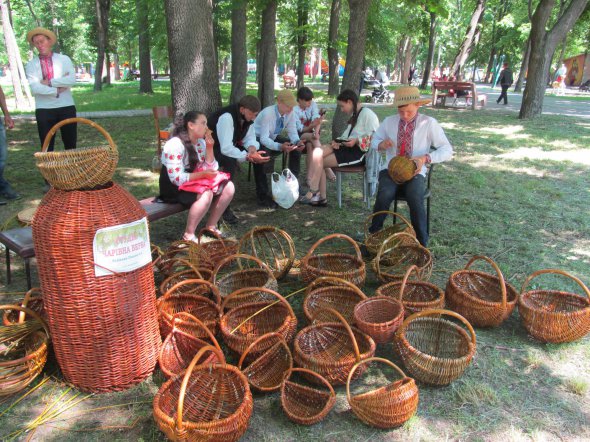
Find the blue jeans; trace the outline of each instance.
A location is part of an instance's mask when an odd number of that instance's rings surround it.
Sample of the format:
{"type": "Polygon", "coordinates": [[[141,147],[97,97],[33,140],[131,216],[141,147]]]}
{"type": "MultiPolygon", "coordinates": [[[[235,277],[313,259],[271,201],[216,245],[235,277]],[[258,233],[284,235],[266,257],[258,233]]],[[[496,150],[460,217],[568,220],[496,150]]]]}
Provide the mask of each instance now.
{"type": "Polygon", "coordinates": [[[7,157],[7,147],[6,130],[4,126],[3,118],[0,118],[0,193],[12,190],[10,184],[4,178],[4,171],[6,163],[7,157]]]}
{"type": "MultiPolygon", "coordinates": [[[[396,184],[390,177],[386,169],[379,172],[379,177],[377,194],[373,212],[384,211],[388,211],[398,191],[403,191],[409,208],[411,222],[416,234],[418,241],[426,248],[429,238],[427,227],[426,211],[424,205],[424,195],[426,191],[426,180],[424,176],[419,174],[415,176],[409,181],[400,185],[396,184]]],[[[373,217],[369,232],[373,233],[382,229],[387,215],[384,214],[373,217]]]]}

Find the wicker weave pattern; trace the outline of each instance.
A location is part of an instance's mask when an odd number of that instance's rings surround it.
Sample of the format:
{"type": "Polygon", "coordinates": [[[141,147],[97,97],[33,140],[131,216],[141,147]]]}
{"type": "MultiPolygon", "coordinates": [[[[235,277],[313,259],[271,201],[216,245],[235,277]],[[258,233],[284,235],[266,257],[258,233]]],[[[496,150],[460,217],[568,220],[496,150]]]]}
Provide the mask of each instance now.
{"type": "Polygon", "coordinates": [[[372,266],[378,278],[383,282],[397,281],[402,279],[408,268],[414,264],[417,268],[417,275],[420,280],[427,281],[431,275],[433,262],[430,251],[426,248],[420,245],[416,238],[407,233],[398,233],[393,235],[384,241],[378,251],[376,256],[372,262],[372,266]]]}
{"type": "Polygon", "coordinates": [[[293,368],[286,373],[281,388],[281,404],[285,413],[290,420],[301,425],[312,425],[324,419],[333,407],[336,401],[335,391],[329,382],[322,376],[310,370],[302,368],[293,368]],[[303,373],[308,377],[314,378],[317,384],[324,385],[326,390],[301,384],[291,380],[293,373],[303,373]]]}
{"type": "Polygon", "coordinates": [[[365,246],[371,255],[376,255],[384,241],[393,235],[397,233],[405,232],[415,237],[415,232],[410,222],[400,214],[392,211],[379,211],[371,214],[366,219],[364,227],[365,237],[365,246]],[[392,216],[392,220],[398,218],[402,219],[402,223],[394,223],[390,226],[387,226],[376,232],[372,233],[368,231],[374,217],[383,214],[392,216]]]}
{"type": "MultiPolygon", "coordinates": [[[[175,285],[182,281],[192,279],[200,279],[208,281],[211,281],[213,274],[211,270],[203,268],[198,268],[197,271],[191,269],[185,270],[180,271],[171,275],[162,281],[159,290],[162,295],[169,291],[175,285]]],[[[187,287],[178,288],[177,293],[181,291],[184,293],[191,293],[191,286],[185,286],[187,287]]]]}
{"type": "Polygon", "coordinates": [[[221,261],[230,256],[238,253],[238,241],[220,238],[217,233],[205,228],[198,233],[198,245],[194,246],[190,248],[190,261],[197,267],[204,267],[213,270],[221,261]],[[202,242],[202,236],[206,231],[218,238],[215,240],[207,242],[202,242]]]}
{"type": "Polygon", "coordinates": [[[295,260],[295,247],[292,239],[288,233],[274,226],[257,226],[252,229],[243,236],[239,243],[238,249],[238,253],[246,254],[257,257],[271,269],[275,278],[279,280],[285,277],[289,272],[295,260]]]}
{"type": "Polygon", "coordinates": [[[357,326],[360,330],[372,337],[376,343],[386,343],[391,341],[396,331],[404,320],[404,309],[402,303],[398,300],[389,297],[381,296],[367,299],[358,303],[354,309],[353,315],[357,326]]]}
{"type": "Polygon", "coordinates": [[[303,304],[304,312],[310,322],[314,316],[317,321],[323,321],[328,322],[332,319],[331,315],[322,313],[322,309],[331,308],[341,313],[345,320],[351,325],[354,321],[353,312],[357,304],[368,297],[355,285],[340,278],[331,278],[339,280],[338,285],[324,286],[309,291],[304,300],[303,304]]]}
{"type": "Polygon", "coordinates": [[[278,284],[272,272],[267,265],[257,258],[249,255],[240,254],[236,254],[227,257],[220,261],[214,271],[213,278],[213,282],[218,288],[223,299],[232,293],[240,289],[250,287],[261,287],[270,289],[274,291],[278,290],[278,284]],[[222,275],[222,270],[234,261],[239,268],[222,275]],[[243,268],[243,262],[255,262],[258,267],[243,268]]]}

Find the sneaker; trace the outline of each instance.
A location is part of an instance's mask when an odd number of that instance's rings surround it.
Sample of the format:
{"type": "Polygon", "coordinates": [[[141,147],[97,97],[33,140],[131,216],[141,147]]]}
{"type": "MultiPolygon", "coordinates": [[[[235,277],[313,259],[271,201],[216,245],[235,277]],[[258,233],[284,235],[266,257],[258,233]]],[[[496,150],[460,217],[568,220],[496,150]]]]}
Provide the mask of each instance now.
{"type": "Polygon", "coordinates": [[[228,207],[225,211],[222,216],[223,221],[231,225],[237,224],[239,221],[239,219],[232,210],[228,207]]]}
{"type": "Polygon", "coordinates": [[[8,189],[0,193],[0,197],[1,196],[9,200],[16,200],[21,198],[21,195],[12,189],[8,189]]]}

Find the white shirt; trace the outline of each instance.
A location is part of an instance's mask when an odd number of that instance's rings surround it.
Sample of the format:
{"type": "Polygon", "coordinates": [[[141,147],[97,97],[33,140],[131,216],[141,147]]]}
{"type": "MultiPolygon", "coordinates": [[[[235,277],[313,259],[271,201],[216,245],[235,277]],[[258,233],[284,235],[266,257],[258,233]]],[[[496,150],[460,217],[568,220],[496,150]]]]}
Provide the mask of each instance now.
{"type": "MultiPolygon", "coordinates": [[[[189,166],[189,158],[183,143],[178,137],[173,137],[165,143],[161,156],[161,163],[166,167],[170,181],[177,186],[181,185],[190,180],[190,172],[186,171],[189,166]]],[[[194,147],[197,153],[198,161],[194,171],[211,170],[218,171],[218,164],[215,160],[211,163],[205,162],[206,143],[204,139],[198,139],[197,143],[194,147]]]]}
{"type": "Polygon", "coordinates": [[[36,56],[26,64],[25,70],[32,94],[35,95],[36,109],[52,109],[70,106],[74,105],[71,89],[76,83],[75,70],[71,60],[68,56],[53,52],[52,57],[53,71],[54,77],[51,81],[52,87],[40,83],[43,78],[41,66],[38,55],[36,56]],[[58,97],[57,87],[67,87],[65,91],[60,92],[58,97]]]}
{"type": "Polygon", "coordinates": [[[234,158],[241,162],[247,161],[246,160],[248,146],[255,146],[258,151],[259,148],[259,144],[255,137],[254,124],[251,124],[243,140],[243,147],[247,150],[242,150],[233,144],[234,125],[233,116],[228,112],[220,116],[216,125],[216,130],[218,141],[219,139],[221,153],[227,157],[234,158]]]}
{"type": "Polygon", "coordinates": [[[360,140],[362,138],[366,136],[371,136],[376,131],[379,126],[379,120],[376,114],[370,109],[362,106],[360,113],[358,115],[356,124],[350,132],[351,125],[349,124],[343,133],[340,138],[349,140],[355,138],[360,140]]]}
{"type": "Polygon", "coordinates": [[[316,102],[312,100],[311,105],[307,108],[303,109],[298,105],[294,107],[293,112],[295,114],[297,131],[300,132],[302,131],[306,123],[312,122],[314,120],[320,117],[319,110],[316,102]]]}
{"type": "MultiPolygon", "coordinates": [[[[439,163],[451,159],[453,154],[453,149],[442,128],[434,118],[421,114],[417,114],[416,119],[416,123],[412,140],[412,152],[413,158],[428,154],[430,155],[432,163],[439,163]],[[435,147],[437,149],[431,152],[431,147],[435,147]]],[[[386,150],[386,161],[383,165],[382,170],[387,168],[389,162],[397,153],[397,139],[400,115],[393,115],[385,119],[381,124],[373,136],[371,146],[372,149],[377,149],[380,142],[389,139],[394,142],[394,146],[386,150]]],[[[419,174],[426,175],[426,166],[423,167],[419,174]]]]}
{"type": "MultiPolygon", "coordinates": [[[[278,116],[279,118],[278,105],[273,105],[265,108],[258,114],[253,124],[256,135],[262,145],[270,150],[281,151],[281,144],[274,141],[276,138],[275,130],[278,116]]],[[[286,129],[291,143],[296,144],[299,142],[299,138],[296,127],[295,119],[295,115],[293,111],[284,115],[283,129],[286,129]]]]}

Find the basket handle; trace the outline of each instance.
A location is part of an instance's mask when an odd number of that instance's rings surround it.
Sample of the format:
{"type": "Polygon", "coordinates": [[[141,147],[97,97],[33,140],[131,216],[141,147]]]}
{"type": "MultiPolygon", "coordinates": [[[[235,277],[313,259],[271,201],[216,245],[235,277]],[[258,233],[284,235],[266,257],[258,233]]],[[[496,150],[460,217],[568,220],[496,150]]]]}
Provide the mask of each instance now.
{"type": "MultiPolygon", "coordinates": [[[[411,238],[414,243],[422,247],[416,237],[408,233],[404,232],[400,232],[392,235],[387,238],[381,245],[378,251],[377,255],[375,259],[380,259],[383,253],[390,249],[387,248],[390,240],[397,238],[411,238]]],[[[389,248],[393,249],[396,248],[399,244],[395,244],[389,248]]]]}
{"type": "Polygon", "coordinates": [[[178,312],[173,315],[172,319],[173,331],[180,328],[177,327],[177,322],[180,322],[185,316],[185,319],[194,323],[199,326],[203,330],[204,330],[207,335],[215,347],[221,350],[221,348],[217,340],[213,334],[205,324],[199,319],[193,315],[187,312],[178,312]]]}
{"type": "MultiPolygon", "coordinates": [[[[245,259],[253,261],[261,268],[267,271],[270,275],[274,275],[273,274],[269,267],[258,258],[250,255],[238,253],[239,254],[234,254],[226,257],[218,263],[214,270],[213,275],[213,283],[216,284],[217,280],[217,275],[222,267],[233,260],[240,259],[245,259]]],[[[241,269],[241,263],[240,266],[241,269]]]]}
{"type": "Polygon", "coordinates": [[[476,335],[474,330],[470,323],[462,316],[455,312],[449,310],[443,309],[425,309],[427,310],[420,311],[411,315],[407,318],[404,321],[395,334],[403,334],[410,322],[414,319],[436,315],[444,315],[451,316],[461,321],[469,331],[471,335],[471,340],[473,345],[476,346],[476,335]]]}
{"type": "MultiPolygon", "coordinates": [[[[29,308],[16,305],[8,304],[0,305],[0,310],[17,310],[23,313],[31,315],[34,319],[38,320],[44,329],[49,339],[50,336],[50,332],[47,324],[45,320],[37,313],[29,308]]],[[[19,323],[22,322],[19,314],[19,323]]],[[[23,319],[24,322],[24,316],[23,319]]]]}
{"type": "Polygon", "coordinates": [[[542,270],[539,270],[530,275],[525,281],[522,286],[521,291],[521,296],[525,289],[532,279],[542,274],[558,274],[567,277],[571,279],[579,285],[585,293],[588,298],[590,298],[590,292],[586,285],[578,278],[564,271],[557,269],[546,269],[542,270]]]}
{"type": "Polygon", "coordinates": [[[218,240],[220,240],[223,248],[226,253],[227,253],[227,248],[226,241],[224,241],[222,237],[215,231],[209,228],[205,227],[198,232],[197,237],[198,245],[201,245],[201,241],[202,235],[206,232],[210,233],[213,236],[218,240]]]}
{"type": "Polygon", "coordinates": [[[417,277],[419,278],[418,267],[415,265],[411,265],[407,270],[402,280],[400,288],[400,302],[403,302],[403,294],[407,284],[409,277],[412,272],[415,272],[417,277]]]}
{"type": "MultiPolygon", "coordinates": [[[[238,368],[242,371],[242,366],[247,356],[257,344],[263,341],[267,340],[271,338],[278,338],[278,344],[282,345],[286,349],[289,354],[292,354],[284,338],[280,333],[275,332],[271,332],[261,336],[251,343],[242,354],[239,360],[238,364],[238,368]]],[[[290,364],[290,369],[293,368],[293,361],[291,357],[290,364]]]]}
{"type": "MultiPolygon", "coordinates": [[[[253,228],[244,235],[240,240],[238,246],[238,251],[241,252],[249,240],[251,243],[253,256],[258,257],[258,253],[256,251],[254,241],[254,235],[257,233],[262,233],[271,232],[277,239],[277,234],[285,239],[287,243],[289,250],[289,256],[295,256],[295,249],[293,241],[290,235],[285,231],[275,226],[268,225],[264,226],[257,226],[253,228]]],[[[281,251],[284,255],[284,250],[282,244],[279,242],[281,249],[281,251]]],[[[274,256],[274,250],[273,253],[274,256]]]]}
{"type": "Polygon", "coordinates": [[[370,223],[375,216],[380,215],[386,214],[386,215],[390,214],[394,217],[398,217],[409,227],[413,230],[413,228],[410,222],[403,216],[399,213],[391,211],[386,210],[382,211],[375,212],[371,214],[366,218],[364,227],[365,235],[365,240],[370,235],[369,230],[370,223]]]}
{"type": "Polygon", "coordinates": [[[312,318],[312,321],[314,321],[319,312],[327,312],[337,317],[338,321],[342,323],[348,333],[353,345],[353,348],[357,362],[360,362],[361,360],[359,347],[353,332],[350,326],[345,319],[339,312],[332,308],[326,307],[327,308],[319,309],[312,318]]]}
{"type": "Polygon", "coordinates": [[[168,265],[168,267],[170,267],[177,263],[180,264],[186,265],[187,267],[191,269],[197,274],[202,276],[200,272],[198,267],[190,261],[186,259],[182,258],[176,258],[172,257],[174,258],[164,259],[166,258],[161,258],[161,264],[164,266],[168,265]]]}
{"type": "Polygon", "coordinates": [[[65,119],[59,122],[52,127],[46,136],[42,146],[42,152],[47,152],[48,147],[53,137],[59,128],[67,124],[80,123],[86,124],[94,128],[100,132],[104,136],[108,143],[112,151],[117,151],[117,148],[112,138],[108,132],[101,126],[93,121],[88,119],[79,117],[65,119]]]}
{"type": "MultiPolygon", "coordinates": [[[[41,295],[42,293],[39,287],[34,287],[27,291],[23,300],[21,304],[21,306],[26,308],[33,294],[37,294],[41,295]]],[[[25,316],[25,312],[21,311],[19,315],[18,323],[20,323],[24,322],[25,316]]]]}
{"type": "Polygon", "coordinates": [[[268,308],[280,302],[286,305],[289,312],[292,317],[296,317],[294,312],[290,304],[285,298],[275,291],[264,287],[247,287],[236,290],[229,295],[225,297],[221,306],[221,311],[224,312],[228,300],[234,297],[243,293],[254,291],[258,292],[262,292],[271,294],[278,298],[278,300],[271,303],[260,310],[246,320],[245,322],[263,311],[268,308]]]}
{"type": "Polygon", "coordinates": [[[390,366],[402,376],[402,380],[408,378],[405,374],[397,365],[390,361],[386,359],[377,357],[373,357],[357,362],[352,368],[349,373],[346,384],[346,393],[349,404],[351,402],[350,383],[355,372],[360,366],[370,362],[381,362],[386,364],[390,366]]]}
{"type": "Polygon", "coordinates": [[[324,276],[317,278],[309,284],[306,290],[306,295],[317,289],[319,285],[329,286],[324,283],[331,283],[330,286],[343,286],[353,288],[357,293],[361,294],[363,299],[366,299],[367,297],[356,285],[348,281],[338,277],[330,276],[324,276]]]}
{"type": "Polygon", "coordinates": [[[490,258],[486,256],[480,255],[474,255],[470,260],[465,267],[465,270],[468,270],[471,265],[477,260],[484,260],[492,266],[496,272],[500,282],[502,297],[502,309],[505,310],[507,302],[507,292],[505,280],[503,275],[497,264],[490,258]]]}
{"type": "Polygon", "coordinates": [[[310,257],[313,253],[317,247],[318,247],[323,243],[331,239],[342,239],[350,243],[353,247],[355,251],[356,255],[359,260],[362,260],[362,256],[359,247],[355,241],[347,235],[335,233],[319,239],[309,250],[306,257],[310,257]]]}
{"type": "Polygon", "coordinates": [[[291,376],[294,372],[298,372],[307,374],[313,376],[319,380],[320,380],[322,384],[326,386],[330,390],[330,395],[334,397],[336,395],[334,390],[332,386],[323,376],[316,372],[305,368],[299,367],[291,368],[284,373],[283,383],[287,381],[291,376]]]}
{"type": "Polygon", "coordinates": [[[164,293],[163,297],[170,295],[177,289],[182,286],[195,283],[205,285],[212,291],[214,298],[215,303],[220,306],[221,301],[221,297],[220,293],[218,289],[215,285],[208,281],[203,279],[185,279],[175,284],[171,287],[164,293]]]}
{"type": "Polygon", "coordinates": [[[176,422],[176,429],[179,433],[184,431],[182,418],[185,395],[189,379],[195,367],[205,352],[210,351],[216,355],[220,364],[225,364],[225,359],[222,351],[212,346],[208,345],[201,348],[196,354],[192,360],[185,373],[183,379],[179,393],[176,422]]]}

